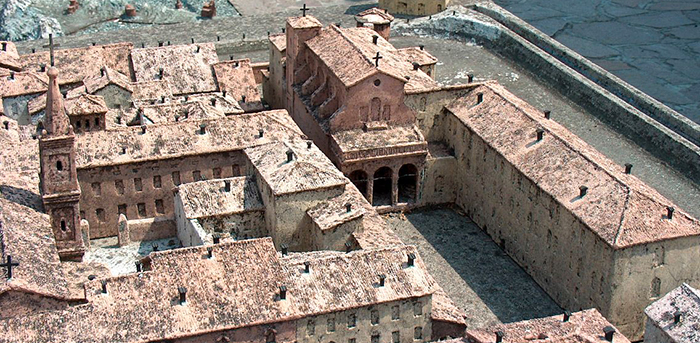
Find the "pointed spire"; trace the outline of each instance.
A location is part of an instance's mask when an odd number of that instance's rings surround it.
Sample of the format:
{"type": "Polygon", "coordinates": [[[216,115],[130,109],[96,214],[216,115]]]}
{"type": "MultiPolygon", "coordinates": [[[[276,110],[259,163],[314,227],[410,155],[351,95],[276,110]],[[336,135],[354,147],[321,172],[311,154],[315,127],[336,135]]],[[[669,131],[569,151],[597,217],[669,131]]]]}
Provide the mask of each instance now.
{"type": "Polygon", "coordinates": [[[52,67],[48,69],[47,74],[49,78],[49,82],[47,96],[46,112],[44,122],[45,128],[48,134],[58,136],[72,134],[72,128],[64,108],[63,99],[58,83],[58,76],[59,72],[57,68],[52,67]]]}

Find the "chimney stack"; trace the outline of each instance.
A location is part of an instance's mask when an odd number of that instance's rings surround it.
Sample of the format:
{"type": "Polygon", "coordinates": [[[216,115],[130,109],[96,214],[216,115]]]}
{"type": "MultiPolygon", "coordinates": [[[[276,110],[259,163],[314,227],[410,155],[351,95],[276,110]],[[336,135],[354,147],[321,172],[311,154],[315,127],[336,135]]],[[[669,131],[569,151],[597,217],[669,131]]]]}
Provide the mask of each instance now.
{"type": "Polygon", "coordinates": [[[384,274],[380,274],[379,277],[379,285],[380,287],[384,287],[385,286],[385,282],[386,276],[384,274]]]}
{"type": "Polygon", "coordinates": [[[213,248],[211,247],[207,247],[207,256],[210,260],[213,256],[213,248]]]}
{"type": "Polygon", "coordinates": [[[416,71],[420,68],[420,64],[416,62],[412,62],[413,70],[416,71]]]}
{"type": "Polygon", "coordinates": [[[307,141],[307,149],[310,149],[312,146],[312,141],[307,141]]]}
{"type": "Polygon", "coordinates": [[[633,165],[629,163],[626,163],[625,166],[625,174],[631,174],[631,172],[633,165]]]}
{"type": "Polygon", "coordinates": [[[345,204],[346,212],[349,213],[352,211],[352,205],[351,203],[347,203],[345,204]]]}
{"type": "Polygon", "coordinates": [[[283,243],[283,244],[280,245],[282,255],[284,256],[288,255],[288,245],[283,243]]]}
{"type": "Polygon", "coordinates": [[[378,42],[378,37],[377,35],[373,35],[373,44],[375,44],[375,46],[378,42]]]}
{"type": "Polygon", "coordinates": [[[550,110],[546,110],[545,109],[544,114],[545,119],[550,119],[551,115],[551,111],[550,110]]]}
{"type": "Polygon", "coordinates": [[[135,264],[137,272],[142,272],[142,263],[140,261],[136,261],[135,264]]]}
{"type": "Polygon", "coordinates": [[[2,42],[2,51],[7,51],[7,44],[6,42],[2,42]]]}
{"type": "Polygon", "coordinates": [[[213,235],[213,244],[219,244],[220,242],[220,237],[217,233],[216,235],[213,235]]]}
{"type": "Polygon", "coordinates": [[[346,253],[350,253],[351,251],[351,247],[352,247],[351,243],[347,242],[344,244],[346,251],[346,253]]]}
{"type": "Polygon", "coordinates": [[[186,301],[186,296],[187,290],[185,287],[181,286],[179,288],[178,286],[179,299],[179,303],[180,305],[184,305],[186,301]]]}
{"type": "Polygon", "coordinates": [[[414,266],[415,262],[416,256],[414,253],[410,253],[406,256],[408,257],[407,266],[411,267],[414,266]]]}
{"type": "Polygon", "coordinates": [[[211,101],[211,106],[216,106],[217,101],[216,98],[212,98],[211,101]]]}
{"type": "Polygon", "coordinates": [[[472,83],[473,81],[474,75],[470,73],[467,75],[467,79],[468,83],[472,83]]]}
{"type": "Polygon", "coordinates": [[[420,50],[424,50],[424,47],[426,46],[422,45],[419,45],[420,50]]]}
{"type": "Polygon", "coordinates": [[[504,335],[505,334],[501,331],[497,331],[496,333],[495,331],[496,339],[496,343],[502,343],[504,335]]]}
{"type": "Polygon", "coordinates": [[[310,262],[306,261],[305,263],[304,261],[304,273],[310,273],[310,262]]]}
{"type": "Polygon", "coordinates": [[[279,292],[280,300],[284,300],[286,299],[287,289],[285,285],[283,285],[279,287],[280,293],[279,292]]]}
{"type": "Polygon", "coordinates": [[[102,288],[102,292],[103,294],[107,294],[107,282],[106,280],[102,280],[101,283],[102,288]]]}
{"type": "Polygon", "coordinates": [[[612,342],[615,333],[615,329],[614,328],[610,326],[606,326],[603,330],[605,336],[605,340],[609,341],[607,342],[612,342]]]}
{"type": "Polygon", "coordinates": [[[581,186],[579,187],[580,193],[579,197],[582,198],[587,194],[588,189],[589,188],[585,186],[581,186]]]}
{"type": "Polygon", "coordinates": [[[264,132],[264,130],[263,129],[259,129],[259,138],[263,138],[264,132]]]}
{"type": "Polygon", "coordinates": [[[145,134],[147,132],[147,128],[146,125],[141,125],[141,134],[145,134]]]}
{"type": "Polygon", "coordinates": [[[293,160],[293,155],[294,155],[292,150],[290,149],[291,150],[287,150],[286,154],[287,158],[287,162],[292,162],[293,160]]]}
{"type": "Polygon", "coordinates": [[[241,96],[241,100],[244,104],[246,101],[246,96],[244,95],[241,96]]]}
{"type": "Polygon", "coordinates": [[[231,190],[231,181],[229,180],[225,180],[224,183],[225,183],[224,188],[225,192],[230,192],[231,190]]]}
{"type": "Polygon", "coordinates": [[[477,104],[479,104],[483,102],[483,93],[478,93],[477,96],[477,104]]]}
{"type": "Polygon", "coordinates": [[[671,206],[668,206],[667,209],[667,217],[670,221],[673,217],[673,215],[675,211],[675,208],[671,206]]]}
{"type": "Polygon", "coordinates": [[[571,312],[567,311],[565,311],[563,315],[563,322],[568,322],[570,318],[571,314],[571,312]]]}
{"type": "Polygon", "coordinates": [[[544,129],[540,128],[539,127],[536,131],[537,139],[538,143],[540,141],[542,141],[544,133],[544,129]]]}
{"type": "Polygon", "coordinates": [[[206,125],[207,124],[203,123],[201,125],[200,123],[200,128],[199,133],[200,135],[204,135],[206,132],[206,125]]]}
{"type": "Polygon", "coordinates": [[[674,315],[674,324],[679,324],[681,322],[682,318],[682,314],[680,312],[676,312],[674,315]]]}

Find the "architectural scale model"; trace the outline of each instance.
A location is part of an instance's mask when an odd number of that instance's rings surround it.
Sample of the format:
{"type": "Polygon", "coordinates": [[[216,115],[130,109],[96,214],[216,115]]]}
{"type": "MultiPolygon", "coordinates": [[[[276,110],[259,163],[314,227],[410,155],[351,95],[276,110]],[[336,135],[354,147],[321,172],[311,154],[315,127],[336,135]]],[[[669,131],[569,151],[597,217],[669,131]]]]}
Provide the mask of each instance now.
{"type": "Polygon", "coordinates": [[[619,166],[551,118],[492,80],[447,86],[435,80],[439,61],[423,47],[395,48],[390,39],[394,13],[429,14],[444,10],[447,2],[383,4],[386,9],[371,8],[356,15],[355,28],[323,23],[302,9],[302,16],[287,18],[284,34],[269,34],[269,63],[252,63],[248,58],[219,59],[215,43],[169,44],[139,47],[129,42],[58,50],[52,40],[46,51],[20,55],[12,42],[1,42],[0,61],[1,122],[0,195],[0,342],[221,342],[414,343],[448,339],[457,342],[626,342],[642,338],[647,313],[647,335],[663,335],[652,330],[668,331],[668,342],[691,342],[694,328],[668,329],[667,302],[686,296],[687,311],[671,325],[697,325],[698,293],[686,284],[700,284],[700,222],[632,174],[630,166],[619,166]],[[468,316],[432,277],[417,247],[404,244],[381,215],[447,203],[460,209],[487,233],[562,309],[560,315],[483,327],[467,327],[468,316]]]}

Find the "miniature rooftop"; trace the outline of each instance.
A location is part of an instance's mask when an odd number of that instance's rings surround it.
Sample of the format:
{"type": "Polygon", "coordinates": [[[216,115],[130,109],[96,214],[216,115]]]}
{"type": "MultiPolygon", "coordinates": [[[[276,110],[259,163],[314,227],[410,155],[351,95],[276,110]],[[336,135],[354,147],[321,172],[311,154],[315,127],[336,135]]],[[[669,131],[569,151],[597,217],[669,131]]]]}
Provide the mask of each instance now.
{"type": "Polygon", "coordinates": [[[89,304],[75,306],[66,310],[47,312],[0,321],[0,340],[8,342],[51,341],[80,341],[89,336],[93,342],[138,342],[178,338],[211,332],[292,320],[304,317],[362,307],[384,302],[427,296],[434,292],[437,285],[427,272],[421,259],[417,257],[414,267],[406,267],[407,254],[416,252],[414,247],[406,246],[384,249],[355,251],[350,253],[323,254],[316,258],[312,252],[305,261],[310,263],[310,273],[304,273],[303,262],[298,258],[292,261],[278,255],[270,238],[264,238],[153,253],[149,256],[150,271],[88,282],[85,288],[89,304]],[[184,304],[178,301],[178,287],[184,287],[186,298],[184,304]],[[377,287],[379,273],[386,275],[386,286],[377,287]],[[286,299],[279,299],[280,286],[286,286],[286,299]],[[211,249],[212,257],[207,259],[207,249],[211,249]],[[101,289],[104,280],[107,293],[101,289]]]}
{"type": "Polygon", "coordinates": [[[170,158],[226,151],[241,150],[248,147],[299,137],[303,134],[285,110],[273,110],[258,113],[244,114],[213,119],[149,125],[144,134],[141,127],[127,127],[106,131],[87,132],[76,137],[76,163],[79,169],[170,158]],[[264,136],[259,138],[259,130],[264,130],[264,136]],[[202,128],[204,124],[204,134],[200,133],[202,128]]]}
{"type": "Polygon", "coordinates": [[[3,98],[40,93],[44,93],[48,88],[48,78],[44,72],[12,72],[0,71],[0,96],[3,98]]]}
{"type": "Polygon", "coordinates": [[[496,83],[489,82],[474,87],[470,93],[447,106],[448,110],[542,189],[575,214],[586,225],[605,242],[616,249],[652,242],[700,234],[700,222],[676,207],[671,220],[667,218],[668,207],[675,207],[672,203],[633,175],[624,173],[624,168],[616,164],[553,120],[545,119],[543,114],[496,83]],[[536,141],[536,129],[544,130],[543,141],[536,141]],[[581,186],[587,186],[587,193],[582,199],[579,195],[581,186]],[[483,94],[483,102],[476,105],[477,93],[483,94]]]}
{"type": "MultiPolygon", "coordinates": [[[[574,343],[596,343],[607,342],[604,337],[604,331],[606,327],[613,327],[595,308],[570,314],[568,321],[564,321],[564,315],[560,315],[517,322],[513,323],[496,325],[487,329],[468,330],[465,338],[447,341],[451,343],[491,343],[496,341],[496,332],[503,332],[503,343],[531,342],[574,343]]],[[[628,339],[615,329],[613,343],[631,343],[628,339]]]]}
{"type": "Polygon", "coordinates": [[[253,102],[259,102],[261,99],[255,80],[255,79],[249,58],[248,59],[234,60],[220,62],[213,64],[213,67],[219,90],[226,93],[234,99],[238,101],[253,102]]]}
{"type": "Polygon", "coordinates": [[[209,94],[206,98],[202,97],[186,102],[169,102],[151,105],[144,105],[140,107],[140,114],[144,117],[140,124],[149,124],[172,123],[188,120],[192,121],[221,118],[225,117],[226,112],[239,114],[243,112],[237,104],[226,99],[209,94]],[[213,107],[211,99],[217,99],[213,107]],[[208,97],[210,101],[205,101],[208,97]]]}
{"type": "Polygon", "coordinates": [[[331,25],[315,37],[306,41],[306,46],[326,64],[331,71],[345,86],[350,87],[378,72],[389,75],[407,84],[405,87],[406,91],[439,89],[438,83],[420,70],[414,70],[412,63],[404,59],[404,55],[398,52],[396,48],[370,28],[361,27],[355,28],[341,28],[331,25]],[[377,66],[374,59],[378,51],[381,58],[377,66]],[[378,40],[376,44],[372,43],[374,39],[378,40]]]}
{"type": "Polygon", "coordinates": [[[313,222],[323,231],[335,228],[339,225],[350,221],[362,218],[367,213],[373,211],[366,206],[367,202],[363,196],[355,187],[346,187],[345,191],[340,195],[329,199],[307,210],[307,213],[313,222]],[[350,207],[348,210],[348,204],[350,207]]]}
{"type": "Polygon", "coordinates": [[[209,180],[183,184],[178,187],[179,196],[182,200],[184,213],[187,219],[192,219],[216,216],[260,210],[264,209],[255,181],[248,177],[242,176],[224,179],[209,180]],[[225,190],[227,181],[229,186],[229,191],[225,190]]]}
{"type": "Polygon", "coordinates": [[[662,330],[675,342],[696,342],[700,341],[700,291],[691,287],[684,283],[647,307],[644,312],[651,321],[662,330]],[[674,322],[678,315],[678,323],[674,322]]]}
{"type": "Polygon", "coordinates": [[[100,76],[84,78],[83,83],[88,93],[92,94],[108,85],[112,84],[120,87],[132,93],[131,81],[129,77],[116,70],[105,66],[101,70],[100,76]]]}
{"type": "Polygon", "coordinates": [[[395,18],[385,10],[380,9],[376,7],[374,7],[361,12],[355,16],[355,20],[359,23],[366,23],[371,24],[386,25],[391,23],[395,18]]]}
{"type": "MultiPolygon", "coordinates": [[[[72,116],[77,116],[97,114],[104,114],[109,110],[103,97],[89,94],[72,94],[64,99],[64,107],[67,115],[72,116]]],[[[28,101],[27,103],[28,113],[33,114],[45,110],[47,98],[46,93],[45,93],[28,101]]]]}
{"type": "Polygon", "coordinates": [[[340,131],[332,134],[333,142],[345,153],[382,148],[418,145],[427,149],[427,145],[422,134],[417,126],[413,125],[409,126],[394,126],[386,129],[374,130],[364,130],[360,129],[340,131]]]}
{"type": "Polygon", "coordinates": [[[320,189],[344,186],[348,181],[344,176],[331,162],[311,141],[298,139],[294,140],[282,140],[268,144],[254,146],[244,150],[252,165],[261,176],[265,183],[272,191],[276,195],[290,194],[315,189],[320,189]]]}
{"type": "Polygon", "coordinates": [[[9,41],[0,41],[0,45],[3,47],[0,50],[0,70],[5,69],[13,71],[21,71],[21,65],[19,61],[19,57],[18,52],[14,43],[9,41]]]}
{"type": "Polygon", "coordinates": [[[136,81],[148,81],[162,79],[168,79],[171,84],[172,91],[174,95],[217,91],[216,79],[210,66],[218,62],[215,45],[211,43],[165,46],[133,49],[130,54],[136,81]]]}

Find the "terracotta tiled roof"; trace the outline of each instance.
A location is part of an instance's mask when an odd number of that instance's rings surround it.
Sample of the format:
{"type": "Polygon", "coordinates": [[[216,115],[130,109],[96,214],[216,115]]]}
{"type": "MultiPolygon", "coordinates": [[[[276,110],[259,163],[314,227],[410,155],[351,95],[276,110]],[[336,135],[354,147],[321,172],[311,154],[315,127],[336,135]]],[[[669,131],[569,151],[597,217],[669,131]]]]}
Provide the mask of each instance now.
{"type": "Polygon", "coordinates": [[[347,186],[341,195],[331,198],[307,210],[307,213],[313,222],[323,231],[332,229],[344,223],[354,220],[360,219],[367,213],[373,211],[361,193],[354,187],[347,186]],[[349,212],[347,211],[346,204],[350,204],[351,208],[349,212]]]}
{"type": "MultiPolygon", "coordinates": [[[[496,325],[487,329],[473,330],[468,330],[466,339],[449,340],[445,343],[490,343],[495,342],[495,332],[503,332],[503,342],[509,343],[542,342],[565,343],[583,342],[588,343],[595,343],[606,342],[601,338],[604,334],[603,328],[611,325],[595,308],[583,311],[572,313],[568,321],[563,323],[563,315],[560,315],[505,324],[496,325]]],[[[614,336],[614,342],[621,343],[630,343],[628,339],[617,330],[614,336]]]]}
{"type": "Polygon", "coordinates": [[[89,77],[83,80],[85,86],[88,93],[93,94],[97,91],[111,84],[116,85],[132,93],[131,81],[129,77],[115,70],[105,66],[102,68],[103,72],[102,76],[94,77],[89,77]]]}
{"type": "Polygon", "coordinates": [[[215,45],[211,43],[202,44],[180,45],[135,49],[130,52],[135,76],[137,82],[157,80],[161,78],[170,82],[172,91],[174,95],[217,91],[217,86],[211,66],[218,62],[215,45]]]}
{"type": "Polygon", "coordinates": [[[184,213],[187,219],[193,219],[205,217],[209,217],[260,210],[264,209],[257,187],[254,181],[247,177],[243,176],[231,178],[210,180],[183,184],[179,186],[178,198],[182,199],[184,213]],[[225,183],[227,180],[230,184],[230,191],[225,191],[225,183]]]}
{"type": "Polygon", "coordinates": [[[151,80],[149,81],[144,81],[132,83],[132,91],[133,89],[132,97],[135,101],[140,100],[140,101],[161,100],[163,97],[168,98],[172,98],[173,94],[169,80],[151,80]]]}
{"type": "Polygon", "coordinates": [[[19,56],[16,47],[13,42],[7,41],[0,41],[4,49],[0,49],[0,70],[3,68],[15,71],[20,71],[22,67],[19,61],[19,56]]]}
{"type": "Polygon", "coordinates": [[[389,147],[419,144],[427,145],[423,136],[417,126],[413,125],[409,126],[396,126],[381,130],[368,130],[366,131],[361,129],[349,130],[337,132],[332,135],[334,142],[336,142],[343,152],[347,152],[389,147]]]}
{"type": "Polygon", "coordinates": [[[436,64],[438,61],[438,59],[428,52],[417,47],[408,47],[410,48],[397,49],[397,52],[408,62],[412,64],[415,62],[422,66],[436,64]]]}
{"type": "Polygon", "coordinates": [[[700,291],[691,287],[684,282],[682,285],[676,288],[661,298],[650,305],[645,309],[645,313],[648,317],[655,325],[666,333],[675,342],[700,342],[700,291]],[[680,315],[680,322],[675,324],[674,320],[676,315],[680,315]]]}
{"type": "Polygon", "coordinates": [[[245,154],[275,195],[279,195],[299,192],[322,188],[339,187],[344,186],[348,181],[343,175],[319,149],[313,144],[308,148],[306,140],[297,139],[255,146],[244,150],[245,154]],[[287,152],[292,152],[293,156],[292,161],[288,162],[287,152]]]}
{"type": "Polygon", "coordinates": [[[286,35],[282,33],[278,34],[274,34],[269,36],[270,41],[275,47],[278,51],[283,52],[286,50],[286,35]]]}
{"type": "Polygon", "coordinates": [[[25,72],[15,72],[13,80],[10,73],[3,73],[0,77],[0,97],[5,98],[46,92],[48,88],[48,78],[45,73],[25,72]]]}
{"type": "Polygon", "coordinates": [[[682,237],[700,235],[700,222],[676,207],[672,220],[666,219],[667,207],[675,205],[633,175],[625,174],[623,167],[617,165],[578,137],[554,121],[545,119],[540,112],[496,83],[487,83],[474,89],[467,95],[447,107],[465,125],[483,139],[544,191],[550,194],[561,204],[573,213],[606,243],[617,249],[645,243],[682,237]],[[539,127],[544,130],[544,141],[535,143],[536,131],[539,127]],[[588,187],[586,197],[578,199],[580,186],[588,187]],[[475,106],[477,92],[483,94],[483,102],[475,106]]]}
{"type": "MultiPolygon", "coordinates": [[[[64,102],[64,107],[68,116],[76,116],[98,114],[106,113],[108,108],[103,97],[94,95],[84,94],[79,94],[72,97],[67,97],[64,102]]],[[[28,101],[27,105],[29,114],[34,114],[46,109],[46,93],[43,94],[28,101]]]]}
{"type": "Polygon", "coordinates": [[[311,16],[302,16],[300,17],[293,17],[287,18],[287,23],[294,28],[311,28],[315,27],[319,28],[323,26],[317,19],[311,16]]]}
{"type": "Polygon", "coordinates": [[[361,23],[382,24],[390,24],[394,20],[394,16],[393,16],[386,11],[378,8],[374,7],[361,12],[355,16],[356,21],[361,23]]]}
{"type": "MultiPolygon", "coordinates": [[[[100,77],[101,73],[100,70],[102,66],[106,66],[119,72],[126,75],[130,74],[129,63],[129,54],[133,47],[132,43],[119,43],[107,45],[85,47],[83,48],[63,49],[55,50],[55,66],[61,71],[60,75],[59,84],[69,84],[82,82],[86,78],[100,77]]],[[[20,60],[25,70],[38,70],[42,64],[47,65],[50,63],[49,51],[36,52],[37,53],[20,56],[20,60]]]]}
{"type": "Polygon", "coordinates": [[[157,124],[148,126],[147,133],[142,135],[140,127],[128,127],[105,131],[86,132],[76,137],[76,161],[78,168],[86,168],[135,162],[137,161],[154,160],[225,151],[241,150],[248,147],[301,136],[302,133],[285,110],[268,111],[207,120],[157,124]],[[206,124],[206,134],[199,134],[200,124],[206,124]],[[264,129],[264,138],[258,138],[259,129],[264,129]],[[124,147],[125,153],[121,154],[124,147]]]}
{"type": "Polygon", "coordinates": [[[241,107],[236,99],[235,99],[228,93],[224,97],[222,93],[206,93],[204,94],[197,94],[188,96],[188,101],[193,102],[197,101],[209,106],[214,107],[219,110],[226,115],[239,114],[244,113],[244,111],[241,107]],[[213,106],[211,105],[214,98],[215,102],[213,106]]]}
{"type": "Polygon", "coordinates": [[[145,105],[140,108],[144,117],[144,124],[174,123],[188,120],[193,121],[207,119],[221,118],[225,116],[224,112],[214,107],[199,101],[194,101],[190,102],[172,102],[163,104],[145,105]]]}
{"type": "Polygon", "coordinates": [[[243,59],[216,63],[213,66],[216,77],[219,90],[234,98],[248,112],[262,110],[261,98],[257,87],[249,59],[243,59]],[[249,109],[248,104],[255,107],[249,109]],[[242,101],[245,96],[245,103],[242,101]]]}
{"type": "Polygon", "coordinates": [[[332,25],[327,28],[323,29],[319,35],[305,42],[310,50],[320,58],[347,88],[378,72],[389,75],[405,83],[412,81],[411,89],[421,88],[430,89],[437,87],[437,83],[420,70],[414,70],[412,64],[406,61],[403,55],[399,53],[395,47],[372,30],[365,27],[342,29],[332,25]],[[382,57],[377,68],[374,58],[378,51],[382,57]],[[377,36],[377,44],[373,43],[373,36],[377,36]]]}
{"type": "Polygon", "coordinates": [[[102,293],[101,279],[91,282],[85,287],[89,303],[65,310],[9,319],[0,321],[0,340],[10,342],[60,341],[71,342],[89,340],[95,342],[139,342],[178,338],[212,332],[292,320],[300,318],[372,305],[377,303],[428,296],[435,291],[436,284],[426,270],[421,259],[417,259],[414,267],[405,267],[406,254],[416,251],[414,247],[404,246],[394,248],[344,253],[307,254],[292,258],[280,258],[270,238],[218,244],[211,247],[213,258],[206,258],[208,246],[150,253],[150,271],[106,279],[107,293],[102,293]],[[180,304],[178,300],[178,287],[186,287],[186,303],[180,304]],[[377,287],[378,274],[386,274],[386,287],[377,287]],[[286,300],[279,300],[279,286],[287,287],[286,300]],[[310,262],[311,272],[303,274],[303,261],[310,262]]]}

